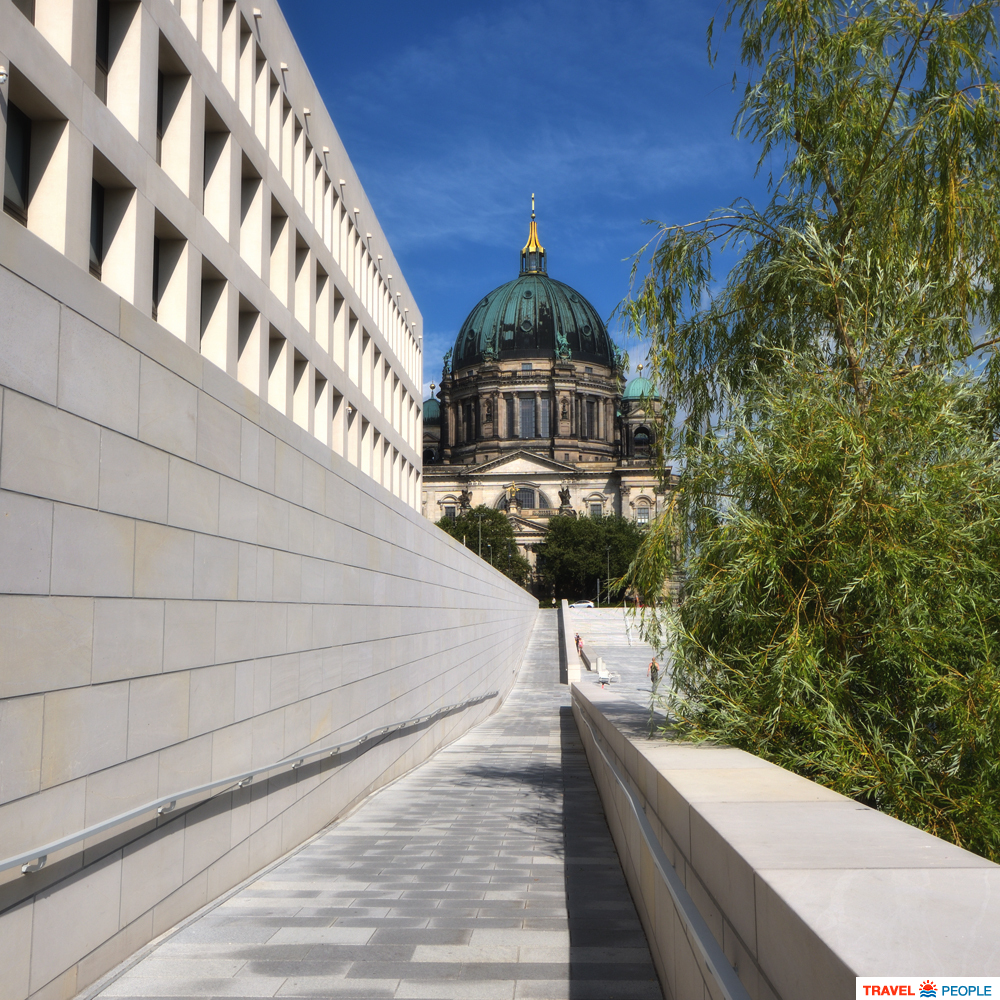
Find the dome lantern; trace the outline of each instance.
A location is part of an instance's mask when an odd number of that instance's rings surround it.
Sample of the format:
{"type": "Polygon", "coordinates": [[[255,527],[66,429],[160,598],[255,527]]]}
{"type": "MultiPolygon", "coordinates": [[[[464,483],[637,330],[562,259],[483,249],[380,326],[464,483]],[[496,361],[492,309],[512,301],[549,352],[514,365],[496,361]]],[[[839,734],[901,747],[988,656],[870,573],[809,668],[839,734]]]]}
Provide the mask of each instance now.
{"type": "Polygon", "coordinates": [[[532,209],[528,240],[521,252],[520,274],[547,274],[546,253],[538,240],[534,201],[535,196],[532,192],[532,209]]]}

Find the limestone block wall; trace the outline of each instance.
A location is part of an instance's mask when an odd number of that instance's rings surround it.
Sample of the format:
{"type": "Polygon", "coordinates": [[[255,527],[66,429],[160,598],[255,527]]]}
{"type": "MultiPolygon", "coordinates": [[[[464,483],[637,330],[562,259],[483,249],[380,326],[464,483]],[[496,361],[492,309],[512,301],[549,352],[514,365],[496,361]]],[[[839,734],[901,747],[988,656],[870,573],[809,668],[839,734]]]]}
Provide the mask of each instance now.
{"type": "MultiPolygon", "coordinates": [[[[0,215],[0,857],[10,857],[167,794],[492,692],[507,693],[536,613],[536,601],[423,518],[412,506],[35,235],[0,215]]],[[[330,759],[179,805],[56,854],[37,873],[0,872],[0,999],[69,998],[146,942],[320,829],[366,793],[407,770],[495,709],[497,697],[339,761],[330,759]]]]}
{"type": "MultiPolygon", "coordinates": [[[[413,507],[419,507],[422,356],[419,309],[276,0],[0,0],[0,61],[7,79],[0,87],[0,146],[6,152],[0,242],[9,259],[22,244],[16,229],[51,247],[75,269],[68,283],[81,289],[92,283],[116,294],[413,507]]],[[[132,415],[124,410],[110,427],[128,426],[132,415]]],[[[346,40],[330,38],[331,58],[346,40]]]]}
{"type": "Polygon", "coordinates": [[[641,801],[657,842],[752,1000],[835,1000],[854,995],[856,976],[991,976],[1000,968],[1000,866],[747,753],[729,747],[693,746],[647,738],[649,712],[593,685],[572,685],[574,714],[624,870],[668,1000],[702,1000],[723,995],[685,928],[685,923],[653,861],[627,797],[597,748],[597,740],[641,801]]]}

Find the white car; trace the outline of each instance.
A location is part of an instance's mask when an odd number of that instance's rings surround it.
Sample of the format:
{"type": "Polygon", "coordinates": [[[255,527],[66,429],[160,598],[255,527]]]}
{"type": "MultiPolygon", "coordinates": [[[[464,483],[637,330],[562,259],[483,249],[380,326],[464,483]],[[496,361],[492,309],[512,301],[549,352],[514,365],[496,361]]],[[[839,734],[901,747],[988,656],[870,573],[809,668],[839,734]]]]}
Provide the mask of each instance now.
{"type": "Polygon", "coordinates": [[[589,600],[581,600],[569,605],[570,608],[594,608],[594,602],[589,600]]]}

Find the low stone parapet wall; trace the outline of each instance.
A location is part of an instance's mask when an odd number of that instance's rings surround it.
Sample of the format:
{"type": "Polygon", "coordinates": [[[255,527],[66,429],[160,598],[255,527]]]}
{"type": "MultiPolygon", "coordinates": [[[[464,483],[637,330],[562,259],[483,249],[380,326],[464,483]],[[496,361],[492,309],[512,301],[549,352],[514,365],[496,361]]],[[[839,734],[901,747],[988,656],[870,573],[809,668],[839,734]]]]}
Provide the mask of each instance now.
{"type": "Polygon", "coordinates": [[[580,660],[575,647],[572,616],[566,599],[562,599],[558,613],[560,653],[560,683],[572,683],[581,679],[580,660]]]}
{"type": "Polygon", "coordinates": [[[855,976],[988,976],[1000,972],[1000,866],[738,749],[648,739],[648,712],[600,688],[573,685],[573,710],[619,854],[667,997],[678,1000],[745,994],[754,1000],[841,1000],[855,995],[855,976]],[[713,945],[741,981],[727,994],[711,966],[713,945]],[[657,855],[673,868],[677,892],[657,870],[657,855]],[[637,815],[620,778],[631,792],[646,822],[637,815]],[[699,919],[708,941],[697,941],[699,919]],[[643,826],[655,840],[652,846],[644,839],[643,826]]]}

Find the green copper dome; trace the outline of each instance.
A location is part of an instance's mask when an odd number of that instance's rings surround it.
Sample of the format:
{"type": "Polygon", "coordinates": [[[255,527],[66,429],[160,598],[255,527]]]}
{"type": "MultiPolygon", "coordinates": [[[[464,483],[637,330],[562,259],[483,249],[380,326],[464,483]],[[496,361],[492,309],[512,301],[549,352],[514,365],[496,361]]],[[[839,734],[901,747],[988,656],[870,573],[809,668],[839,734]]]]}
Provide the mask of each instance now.
{"type": "Polygon", "coordinates": [[[439,402],[435,397],[431,397],[423,402],[423,421],[424,425],[440,424],[441,420],[441,411],[439,402]]]}
{"type": "Polygon", "coordinates": [[[452,360],[452,370],[457,370],[486,360],[548,358],[555,356],[614,367],[614,348],[599,314],[585,298],[571,287],[548,276],[545,251],[538,242],[536,222],[532,211],[528,242],[521,252],[521,272],[518,278],[495,289],[478,303],[463,324],[456,340],[452,360]]]}
{"type": "Polygon", "coordinates": [[[583,296],[567,285],[539,272],[529,272],[495,289],[474,308],[462,326],[455,343],[452,365],[455,370],[489,359],[553,357],[561,347],[560,356],[608,366],[613,366],[613,347],[603,322],[594,308],[583,296]]]}
{"type": "Polygon", "coordinates": [[[623,399],[628,400],[639,400],[644,398],[659,399],[659,394],[651,382],[642,376],[638,376],[630,380],[627,384],[623,395],[623,399]]]}

